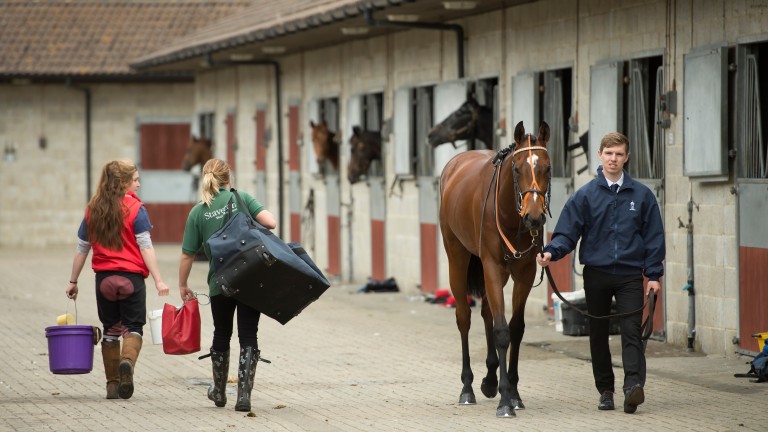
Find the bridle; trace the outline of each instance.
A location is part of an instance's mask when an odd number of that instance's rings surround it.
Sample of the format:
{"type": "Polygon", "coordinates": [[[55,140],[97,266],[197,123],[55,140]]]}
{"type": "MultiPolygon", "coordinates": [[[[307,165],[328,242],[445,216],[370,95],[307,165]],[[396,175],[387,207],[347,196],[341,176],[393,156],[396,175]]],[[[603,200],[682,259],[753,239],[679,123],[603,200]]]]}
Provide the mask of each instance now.
{"type": "MultiPolygon", "coordinates": [[[[510,153],[513,157],[518,154],[527,151],[529,154],[529,160],[532,160],[533,152],[540,151],[547,152],[546,147],[540,146],[531,146],[531,135],[528,133],[528,147],[521,148],[513,151],[510,147],[500,150],[491,161],[494,166],[494,172],[490,182],[483,206],[483,210],[481,216],[479,249],[482,250],[482,234],[484,222],[484,216],[487,199],[494,181],[496,184],[495,191],[494,208],[497,230],[501,238],[512,255],[505,254],[503,259],[508,260],[512,258],[519,259],[525,256],[537,246],[542,247],[536,241],[540,234],[536,229],[529,230],[532,240],[531,244],[525,251],[518,251],[504,234],[499,222],[498,197],[500,188],[499,173],[505,159],[510,153]]],[[[526,207],[523,201],[526,195],[530,193],[536,193],[544,196],[544,212],[549,214],[549,202],[551,194],[549,186],[545,192],[539,187],[536,177],[533,165],[529,163],[533,180],[531,187],[522,191],[520,187],[517,174],[513,174],[513,182],[517,199],[516,206],[518,214],[522,217],[525,215],[526,207]]]]}
{"type": "MultiPolygon", "coordinates": [[[[514,171],[514,180],[513,182],[517,196],[518,196],[517,205],[518,214],[522,217],[525,215],[526,209],[524,198],[529,193],[534,193],[539,194],[544,197],[544,204],[543,211],[551,217],[551,213],[549,209],[551,194],[551,188],[548,187],[546,191],[543,191],[538,184],[534,169],[534,164],[529,162],[529,164],[533,181],[529,189],[524,190],[520,190],[518,178],[518,174],[514,171]]],[[[533,151],[542,151],[547,153],[546,147],[538,146],[531,146],[530,141],[531,134],[528,134],[528,146],[514,151],[512,157],[523,152],[528,152],[528,161],[533,160],[533,151]]],[[[498,181],[497,183],[497,192],[498,190],[498,181]]]]}

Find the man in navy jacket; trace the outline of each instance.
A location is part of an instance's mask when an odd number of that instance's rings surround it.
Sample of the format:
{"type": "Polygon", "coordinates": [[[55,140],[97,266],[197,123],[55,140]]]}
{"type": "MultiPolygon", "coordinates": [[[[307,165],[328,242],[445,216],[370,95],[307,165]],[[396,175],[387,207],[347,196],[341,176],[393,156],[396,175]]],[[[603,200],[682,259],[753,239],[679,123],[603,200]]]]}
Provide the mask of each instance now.
{"type": "MultiPolygon", "coordinates": [[[[629,143],[627,137],[619,133],[608,133],[602,139],[598,153],[602,166],[597,169],[597,177],[576,191],[565,204],[557,224],[551,241],[537,258],[539,265],[546,266],[573,251],[580,239],[579,260],[584,266],[583,274],[588,313],[597,316],[609,315],[614,296],[618,314],[642,308],[644,299],[643,276],[648,278],[647,291],[654,290],[657,296],[661,288],[660,281],[664,271],[665,246],[664,229],[656,197],[649,188],[633,179],[623,169],[629,157],[629,143]]],[[[624,412],[633,414],[644,401],[644,386],[646,378],[646,365],[641,330],[641,314],[635,314],[621,319],[622,360],[624,371],[624,412]]],[[[590,347],[595,384],[600,394],[598,410],[613,410],[614,379],[609,344],[609,319],[590,319],[590,347]]]]}

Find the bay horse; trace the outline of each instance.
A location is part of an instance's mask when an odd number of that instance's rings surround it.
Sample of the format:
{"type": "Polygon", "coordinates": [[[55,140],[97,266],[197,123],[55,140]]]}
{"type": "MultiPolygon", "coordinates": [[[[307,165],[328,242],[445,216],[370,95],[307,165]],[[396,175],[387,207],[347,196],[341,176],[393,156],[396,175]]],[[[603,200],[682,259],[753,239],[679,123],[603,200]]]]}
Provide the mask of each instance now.
{"type": "Polygon", "coordinates": [[[334,171],[338,171],[339,159],[339,145],[336,141],[335,133],[329,130],[326,120],[315,123],[310,120],[310,126],[312,130],[311,135],[312,143],[319,169],[323,172],[325,167],[324,161],[329,161],[333,167],[334,171]]]}
{"type": "Polygon", "coordinates": [[[203,164],[213,157],[211,140],[207,138],[198,138],[193,136],[185,152],[181,167],[185,171],[190,171],[192,167],[203,164]]]}
{"type": "Polygon", "coordinates": [[[381,135],[380,131],[369,131],[363,130],[358,126],[354,126],[352,135],[349,140],[350,146],[350,160],[348,164],[348,179],[351,185],[359,181],[361,176],[366,175],[373,160],[381,160],[381,135]]]}
{"type": "MultiPolygon", "coordinates": [[[[518,367],[519,351],[525,328],[524,309],[536,275],[535,255],[542,249],[544,227],[550,199],[550,161],[546,147],[550,136],[549,126],[542,121],[538,137],[527,135],[521,121],[514,130],[515,144],[496,153],[486,150],[473,150],[460,153],[447,162],[441,176],[439,221],[449,265],[449,279],[453,297],[464,300],[469,293],[483,298],[481,313],[484,321],[487,345],[487,373],[480,388],[486,397],[493,398],[500,391],[501,397],[496,413],[497,417],[515,417],[515,408],[522,409],[524,405],[518,391],[518,367]],[[506,321],[503,288],[511,276],[514,283],[511,320],[506,321]],[[506,366],[506,355],[510,346],[508,370],[506,366]],[[498,381],[495,373],[498,368],[501,372],[498,381]]],[[[455,311],[462,349],[462,387],[459,404],[476,404],[472,387],[473,375],[470,365],[468,337],[471,311],[467,302],[457,301],[455,311]]]]}
{"type": "Polygon", "coordinates": [[[433,127],[428,134],[428,143],[433,147],[450,142],[456,147],[455,141],[460,140],[472,139],[476,138],[483,142],[488,149],[493,148],[494,137],[493,118],[493,112],[491,108],[485,106],[481,106],[472,96],[455,111],[438,124],[433,127]]]}

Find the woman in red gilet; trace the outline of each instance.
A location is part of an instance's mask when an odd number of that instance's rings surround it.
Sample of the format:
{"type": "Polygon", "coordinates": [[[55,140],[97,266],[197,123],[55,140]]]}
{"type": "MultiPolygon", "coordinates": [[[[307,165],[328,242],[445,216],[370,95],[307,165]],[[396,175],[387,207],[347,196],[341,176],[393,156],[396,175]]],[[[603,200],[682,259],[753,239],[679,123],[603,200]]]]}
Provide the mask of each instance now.
{"type": "Polygon", "coordinates": [[[76,299],[79,291],[77,281],[89,253],[93,248],[92,267],[96,274],[96,295],[99,318],[103,326],[102,352],[106,378],[107,399],[129,399],[134,392],[133,372],[142,344],[143,327],[146,322],[146,293],[145,278],[151,273],[159,296],[167,296],[169,291],[160,274],[149,231],[152,227],[146,209],[135,193],[140,186],[138,171],[135,163],[124,161],[111,161],[104,166],[98,188],[89,202],[78,232],[78,244],[66,293],[69,298],[76,299]],[[121,353],[120,339],[121,335],[123,340],[121,353]]]}

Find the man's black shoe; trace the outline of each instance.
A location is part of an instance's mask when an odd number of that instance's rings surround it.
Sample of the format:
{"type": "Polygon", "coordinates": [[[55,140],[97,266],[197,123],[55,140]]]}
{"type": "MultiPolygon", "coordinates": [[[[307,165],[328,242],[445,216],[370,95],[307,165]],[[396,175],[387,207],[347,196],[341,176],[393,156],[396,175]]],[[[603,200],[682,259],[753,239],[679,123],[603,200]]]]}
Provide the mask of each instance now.
{"type": "Polygon", "coordinates": [[[610,391],[604,391],[600,397],[598,408],[600,410],[615,410],[614,401],[614,393],[610,391]]]}
{"type": "Polygon", "coordinates": [[[635,385],[625,391],[624,410],[625,413],[635,413],[638,405],[642,404],[644,401],[644,393],[643,388],[639,385],[635,385]]]}

